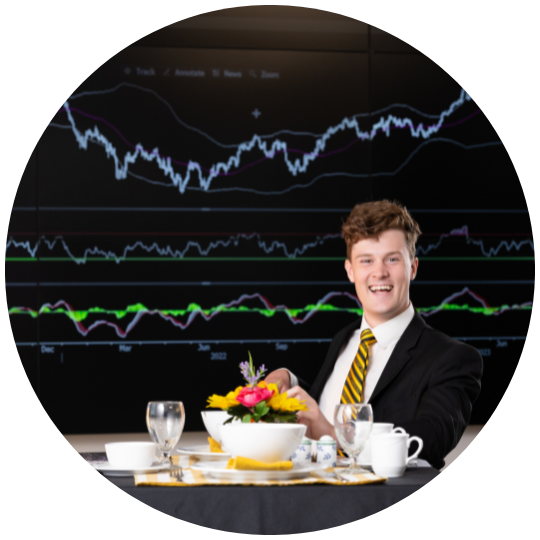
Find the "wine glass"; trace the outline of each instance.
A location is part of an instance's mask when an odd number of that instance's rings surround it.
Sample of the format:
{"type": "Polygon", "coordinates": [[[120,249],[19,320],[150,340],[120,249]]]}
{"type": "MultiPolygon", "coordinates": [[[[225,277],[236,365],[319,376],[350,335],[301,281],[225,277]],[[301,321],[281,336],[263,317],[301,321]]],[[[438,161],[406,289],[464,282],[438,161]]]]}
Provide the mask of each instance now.
{"type": "Polygon", "coordinates": [[[373,422],[373,414],[371,405],[367,404],[352,403],[336,405],[334,417],[334,426],[337,438],[343,449],[351,459],[348,468],[343,472],[354,474],[362,473],[366,471],[358,466],[357,459],[364,447],[370,435],[373,422]]]}
{"type": "MultiPolygon", "coordinates": [[[[162,453],[165,459],[169,461],[169,466],[171,471],[174,469],[170,454],[176,445],[182,433],[185,421],[185,415],[183,403],[176,401],[154,401],[147,404],[146,421],[151,438],[155,442],[162,453]]],[[[182,473],[181,466],[179,471],[182,473]]]]}

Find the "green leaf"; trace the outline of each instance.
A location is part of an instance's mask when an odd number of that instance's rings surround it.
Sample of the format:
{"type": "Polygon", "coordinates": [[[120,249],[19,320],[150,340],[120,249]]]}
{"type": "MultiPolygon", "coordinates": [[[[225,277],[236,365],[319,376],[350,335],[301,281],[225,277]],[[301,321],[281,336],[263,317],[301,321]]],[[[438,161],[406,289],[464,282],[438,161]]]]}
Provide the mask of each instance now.
{"type": "Polygon", "coordinates": [[[249,359],[249,372],[252,377],[254,376],[254,368],[252,358],[250,351],[248,351],[249,359]]]}
{"type": "Polygon", "coordinates": [[[266,408],[266,402],[264,401],[260,401],[254,408],[255,412],[261,414],[265,414],[261,412],[266,408]]]}
{"type": "Polygon", "coordinates": [[[287,423],[295,423],[297,422],[297,418],[295,414],[283,414],[278,417],[280,422],[287,423]]]}
{"type": "Polygon", "coordinates": [[[252,416],[251,414],[247,414],[243,416],[242,421],[244,423],[250,423],[252,418],[252,416]]]}
{"type": "Polygon", "coordinates": [[[270,410],[266,416],[265,421],[270,423],[274,422],[281,423],[297,423],[297,416],[295,412],[289,413],[290,412],[285,412],[270,410]]]}

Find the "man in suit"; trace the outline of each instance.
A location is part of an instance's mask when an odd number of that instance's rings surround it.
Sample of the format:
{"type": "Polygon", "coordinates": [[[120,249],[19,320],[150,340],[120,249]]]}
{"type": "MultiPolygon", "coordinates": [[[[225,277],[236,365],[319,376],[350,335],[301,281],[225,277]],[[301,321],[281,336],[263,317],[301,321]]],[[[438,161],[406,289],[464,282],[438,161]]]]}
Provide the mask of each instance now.
{"type": "Polygon", "coordinates": [[[363,309],[363,317],[338,332],[331,343],[324,363],[309,392],[299,386],[296,377],[287,369],[279,369],[269,374],[266,381],[277,383],[281,391],[287,391],[288,396],[305,400],[309,411],[299,413],[299,421],[308,426],[307,435],[316,439],[326,434],[336,438],[333,422],[333,410],[343,400],[342,394],[348,394],[348,401],[371,403],[375,422],[388,422],[404,428],[409,434],[421,437],[425,445],[420,456],[436,468],[444,467],[444,458],[458,443],[470,419],[472,406],[480,391],[480,380],[483,368],[481,356],[476,349],[453,339],[427,325],[411,304],[409,296],[410,281],[416,277],[419,262],[415,255],[420,228],[404,207],[388,201],[376,201],[355,206],[341,230],[348,248],[345,266],[348,278],[354,285],[363,309]],[[350,376],[362,338],[364,352],[367,356],[367,365],[358,379],[365,379],[358,387],[354,385],[350,376]]]}

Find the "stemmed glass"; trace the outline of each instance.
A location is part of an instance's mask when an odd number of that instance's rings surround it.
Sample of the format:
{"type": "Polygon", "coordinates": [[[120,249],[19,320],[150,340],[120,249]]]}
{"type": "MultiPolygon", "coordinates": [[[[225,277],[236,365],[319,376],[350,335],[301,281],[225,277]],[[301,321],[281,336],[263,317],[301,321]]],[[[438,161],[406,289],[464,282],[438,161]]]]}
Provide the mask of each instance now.
{"type": "Polygon", "coordinates": [[[371,405],[367,404],[363,404],[353,403],[336,405],[334,417],[334,426],[337,438],[343,449],[351,459],[348,468],[343,472],[354,474],[362,473],[366,471],[358,466],[357,461],[358,456],[362,451],[368,439],[371,432],[373,421],[373,414],[371,405]]]}
{"type": "MultiPolygon", "coordinates": [[[[147,406],[146,419],[147,426],[152,440],[157,444],[165,459],[169,461],[170,470],[172,471],[174,467],[170,455],[177,443],[182,433],[185,421],[185,415],[183,403],[176,401],[157,401],[155,402],[149,402],[147,406]]],[[[179,467],[181,475],[183,470],[179,467]]]]}

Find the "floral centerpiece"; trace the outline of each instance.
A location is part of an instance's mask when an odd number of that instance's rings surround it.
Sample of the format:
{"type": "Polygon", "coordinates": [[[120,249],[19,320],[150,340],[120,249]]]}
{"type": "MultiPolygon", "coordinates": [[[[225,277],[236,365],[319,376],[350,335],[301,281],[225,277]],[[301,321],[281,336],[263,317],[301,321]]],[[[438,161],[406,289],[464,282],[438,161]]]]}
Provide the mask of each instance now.
{"type": "Polygon", "coordinates": [[[240,386],[225,396],[213,395],[208,398],[207,408],[219,408],[227,411],[230,417],[224,424],[230,423],[236,418],[245,423],[262,422],[297,423],[297,412],[307,410],[307,406],[296,398],[288,398],[286,392],[280,394],[276,384],[260,381],[266,371],[264,364],[256,371],[253,365],[251,354],[249,353],[249,362],[242,362],[239,367],[247,383],[245,386],[240,386]]]}

